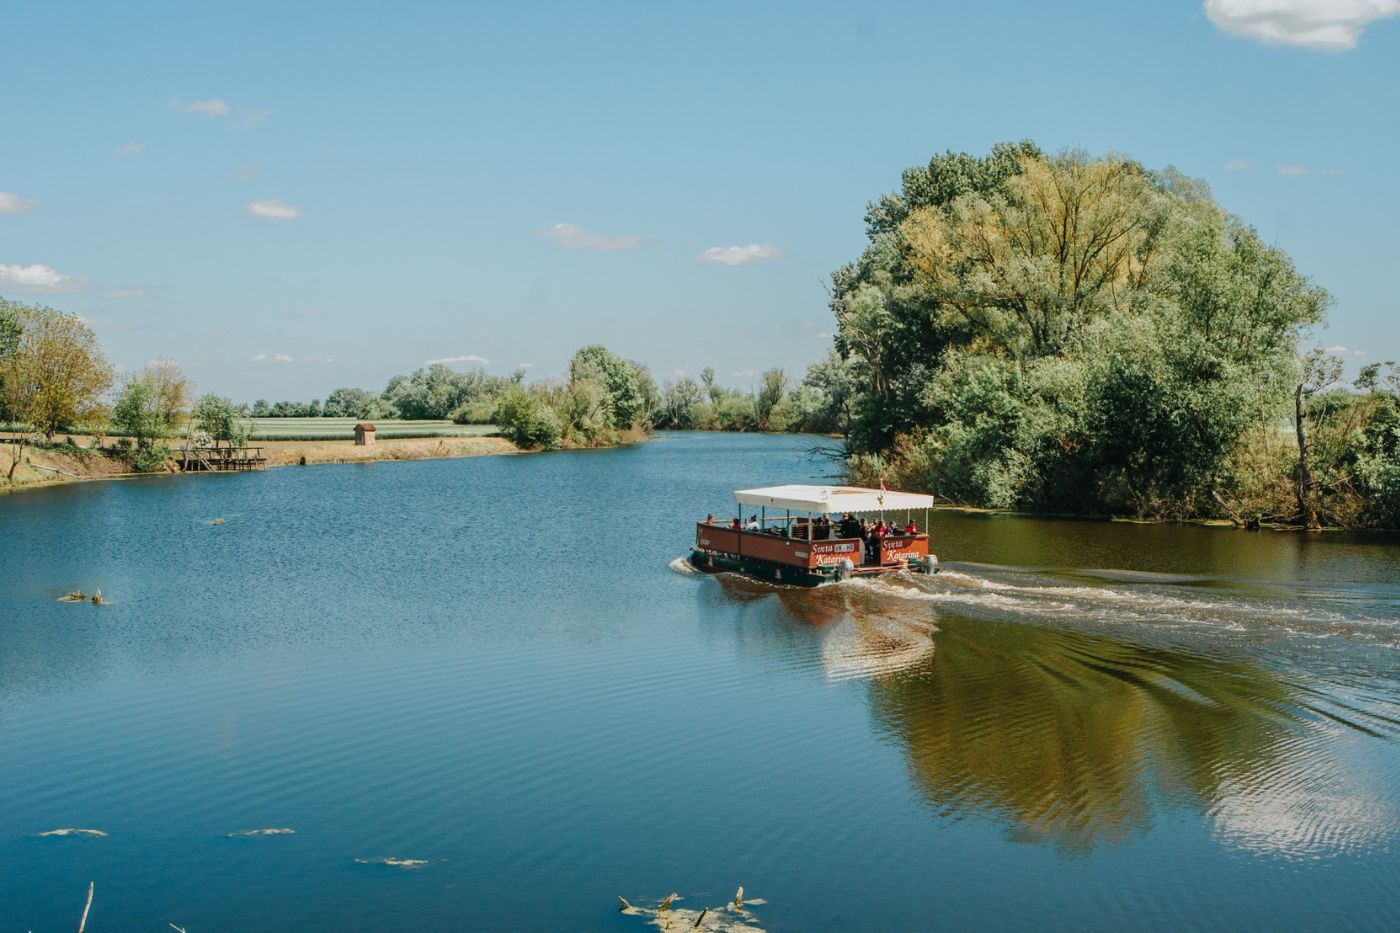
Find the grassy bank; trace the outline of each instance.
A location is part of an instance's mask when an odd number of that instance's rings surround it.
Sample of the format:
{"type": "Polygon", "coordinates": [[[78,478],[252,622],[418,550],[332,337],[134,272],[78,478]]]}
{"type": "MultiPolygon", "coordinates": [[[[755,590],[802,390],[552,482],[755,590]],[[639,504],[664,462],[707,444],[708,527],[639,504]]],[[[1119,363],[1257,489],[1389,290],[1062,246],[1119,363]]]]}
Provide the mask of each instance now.
{"type": "Polygon", "coordinates": [[[255,446],[261,446],[270,466],[305,465],[320,463],[364,462],[433,459],[510,454],[521,452],[513,443],[499,436],[414,437],[384,439],[371,446],[357,446],[348,439],[252,441],[255,446]]]}

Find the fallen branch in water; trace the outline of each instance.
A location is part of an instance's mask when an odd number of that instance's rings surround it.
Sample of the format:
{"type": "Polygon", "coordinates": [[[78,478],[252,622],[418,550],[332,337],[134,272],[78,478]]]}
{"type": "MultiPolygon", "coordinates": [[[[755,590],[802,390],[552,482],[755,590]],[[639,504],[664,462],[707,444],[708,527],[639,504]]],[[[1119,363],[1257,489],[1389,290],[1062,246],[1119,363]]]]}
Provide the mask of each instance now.
{"type": "Polygon", "coordinates": [[[86,922],[93,899],[94,891],[94,883],[90,882],[87,898],[78,929],[78,933],[84,933],[86,922]]]}

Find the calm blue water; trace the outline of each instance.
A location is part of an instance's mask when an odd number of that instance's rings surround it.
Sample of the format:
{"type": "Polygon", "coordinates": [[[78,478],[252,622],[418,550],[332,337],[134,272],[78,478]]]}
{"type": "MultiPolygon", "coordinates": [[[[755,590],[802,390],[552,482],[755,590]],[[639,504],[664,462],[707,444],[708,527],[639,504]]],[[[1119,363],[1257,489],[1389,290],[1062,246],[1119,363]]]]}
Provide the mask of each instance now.
{"type": "Polygon", "coordinates": [[[729,514],[732,488],[823,479],[830,467],[805,457],[811,438],[678,435],[623,451],[288,469],[252,474],[95,483],[0,497],[0,931],[74,929],[90,880],[96,884],[89,930],[407,929],[649,930],[655,905],[674,890],[684,911],[712,908],[701,928],[778,930],[1017,929],[1387,929],[1400,921],[1400,544],[1382,537],[1292,535],[939,513],[933,531],[945,574],[799,591],[678,572],[698,517],[729,514]],[[108,606],[58,603],[60,593],[100,587],[108,606]],[[742,883],[751,912],[722,909],[742,883]],[[40,836],[59,828],[100,829],[106,836],[40,836]],[[645,910],[620,915],[617,894],[645,910]],[[230,836],[273,827],[292,834],[230,836]]]}

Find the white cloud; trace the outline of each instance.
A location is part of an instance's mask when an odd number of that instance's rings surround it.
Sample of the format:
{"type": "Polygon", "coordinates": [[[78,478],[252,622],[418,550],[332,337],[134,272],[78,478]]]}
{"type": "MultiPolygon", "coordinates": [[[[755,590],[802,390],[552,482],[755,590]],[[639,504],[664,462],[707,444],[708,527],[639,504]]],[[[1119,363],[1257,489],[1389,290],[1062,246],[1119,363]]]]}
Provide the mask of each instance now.
{"type": "Polygon", "coordinates": [[[1204,10],[1209,20],[1226,33],[1270,44],[1295,46],[1315,50],[1338,52],[1353,48],[1364,30],[1371,22],[1400,14],[1400,0],[1204,0],[1204,10]]]}
{"type": "Polygon", "coordinates": [[[45,265],[33,264],[26,266],[0,264],[0,285],[9,285],[15,288],[32,291],[59,291],[74,287],[77,283],[73,278],[45,265]]]}
{"type": "Polygon", "coordinates": [[[168,106],[181,112],[200,115],[211,118],[220,118],[225,117],[231,112],[227,103],[220,99],[210,99],[208,100],[196,101],[184,104],[177,100],[172,100],[168,106]]]}
{"type": "Polygon", "coordinates": [[[608,251],[616,251],[634,248],[641,245],[644,241],[641,237],[629,235],[619,236],[609,236],[588,232],[575,225],[566,223],[558,223],[548,230],[540,232],[540,236],[564,247],[608,251]]]}
{"type": "Polygon", "coordinates": [[[266,121],[271,115],[272,111],[268,108],[243,105],[232,106],[224,100],[216,98],[185,103],[178,99],[171,99],[167,104],[167,109],[183,113],[218,119],[234,116],[233,125],[244,129],[256,126],[266,121]]]}
{"type": "Polygon", "coordinates": [[[134,141],[130,141],[121,145],[115,150],[115,154],[124,156],[131,155],[136,155],[144,152],[146,148],[146,144],[134,141]]]}
{"type": "Polygon", "coordinates": [[[533,368],[535,364],[528,362],[518,363],[517,366],[518,369],[527,370],[533,368]]]}
{"type": "Polygon", "coordinates": [[[817,337],[821,339],[829,339],[832,335],[831,333],[822,331],[817,333],[817,337]]]}
{"type": "Polygon", "coordinates": [[[490,361],[484,357],[474,354],[468,354],[468,355],[445,357],[426,360],[423,365],[446,364],[469,362],[485,365],[489,365],[490,361]]]}
{"type": "Polygon", "coordinates": [[[672,369],[672,375],[679,378],[683,378],[689,375],[686,370],[680,369],[672,369]]]}
{"type": "Polygon", "coordinates": [[[5,192],[0,192],[0,215],[23,213],[37,206],[38,200],[23,198],[16,194],[5,192]]]}
{"type": "Polygon", "coordinates": [[[268,108],[244,106],[238,106],[237,111],[238,116],[237,125],[242,128],[251,128],[265,122],[271,115],[272,111],[268,108]]]}
{"type": "Polygon", "coordinates": [[[262,218],[281,221],[298,220],[301,212],[295,207],[274,199],[255,201],[246,205],[246,209],[249,213],[262,218]]]}
{"type": "Polygon", "coordinates": [[[255,363],[272,362],[287,364],[294,363],[294,358],[290,355],[283,352],[279,352],[273,354],[259,353],[252,357],[251,362],[255,363]]]}
{"type": "Polygon", "coordinates": [[[259,165],[255,164],[246,164],[241,166],[234,172],[232,177],[235,182],[245,182],[251,180],[258,175],[261,169],[259,165]]]}
{"type": "Polygon", "coordinates": [[[1326,353],[1334,353],[1338,354],[1348,352],[1348,347],[1341,345],[1334,345],[1323,348],[1326,353]]]}
{"type": "Polygon", "coordinates": [[[137,285],[111,290],[105,293],[104,298],[112,300],[140,300],[146,298],[146,287],[137,285]]]}
{"type": "Polygon", "coordinates": [[[1325,176],[1340,176],[1344,174],[1343,170],[1333,169],[1315,169],[1299,164],[1290,164],[1288,165],[1280,165],[1277,170],[1279,175],[1292,177],[1308,175],[1325,176]]]}
{"type": "Polygon", "coordinates": [[[714,262],[732,266],[779,258],[783,255],[781,250],[774,244],[749,244],[708,248],[699,257],[700,261],[714,262]]]}
{"type": "Polygon", "coordinates": [[[1250,160],[1245,158],[1236,158],[1227,162],[1223,165],[1223,169],[1228,172],[1242,172],[1252,170],[1255,164],[1250,160]]]}

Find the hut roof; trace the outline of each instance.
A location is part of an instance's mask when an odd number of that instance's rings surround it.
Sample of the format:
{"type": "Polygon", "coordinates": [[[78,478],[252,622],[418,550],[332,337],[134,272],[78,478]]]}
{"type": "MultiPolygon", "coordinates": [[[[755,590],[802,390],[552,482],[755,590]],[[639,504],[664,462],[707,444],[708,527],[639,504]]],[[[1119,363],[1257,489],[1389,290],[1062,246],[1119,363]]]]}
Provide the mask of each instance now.
{"type": "Polygon", "coordinates": [[[375,424],[368,422],[360,422],[354,426],[356,430],[369,431],[373,431],[377,430],[375,424]]]}

